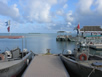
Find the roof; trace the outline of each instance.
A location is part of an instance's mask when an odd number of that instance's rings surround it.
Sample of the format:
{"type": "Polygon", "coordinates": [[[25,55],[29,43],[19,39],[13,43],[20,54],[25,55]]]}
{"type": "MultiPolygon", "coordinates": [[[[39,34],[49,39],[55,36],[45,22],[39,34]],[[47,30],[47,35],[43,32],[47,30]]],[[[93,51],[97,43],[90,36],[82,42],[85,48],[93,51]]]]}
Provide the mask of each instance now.
{"type": "Polygon", "coordinates": [[[102,27],[101,29],[100,26],[85,26],[81,29],[79,30],[82,31],[102,31],[102,27]]]}
{"type": "Polygon", "coordinates": [[[9,39],[15,39],[24,38],[24,36],[0,36],[0,39],[6,38],[9,39]]]}

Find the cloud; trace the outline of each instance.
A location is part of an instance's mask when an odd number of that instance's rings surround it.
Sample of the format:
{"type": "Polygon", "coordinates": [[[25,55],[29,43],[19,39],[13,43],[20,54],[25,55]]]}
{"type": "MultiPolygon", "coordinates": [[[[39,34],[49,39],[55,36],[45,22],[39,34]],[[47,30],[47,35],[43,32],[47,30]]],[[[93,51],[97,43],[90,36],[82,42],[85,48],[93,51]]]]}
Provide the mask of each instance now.
{"type": "Polygon", "coordinates": [[[77,7],[75,12],[73,14],[74,20],[76,20],[76,22],[74,22],[74,24],[78,24],[80,21],[80,24],[81,26],[90,25],[94,26],[97,25],[101,26],[102,24],[101,19],[102,21],[102,9],[101,11],[102,5],[102,1],[100,0],[79,0],[78,4],[77,2],[77,7]]]}
{"type": "Polygon", "coordinates": [[[8,4],[8,0],[0,0],[0,2],[3,2],[4,4],[8,4]]]}
{"type": "Polygon", "coordinates": [[[95,8],[96,13],[100,14],[101,16],[102,14],[102,9],[101,11],[102,7],[102,0],[96,0],[96,2],[94,3],[96,6],[96,10],[95,8]]]}
{"type": "Polygon", "coordinates": [[[66,20],[69,22],[73,22],[74,20],[73,14],[72,11],[69,11],[66,15],[66,20]]]}
{"type": "Polygon", "coordinates": [[[40,22],[38,23],[46,22],[46,23],[51,21],[51,16],[50,12],[52,5],[56,4],[57,2],[57,0],[24,0],[26,1],[21,1],[19,2],[23,5],[21,5],[23,8],[24,13],[23,17],[28,21],[26,22],[40,22]],[[26,2],[26,6],[25,4],[26,2]]]}
{"type": "Polygon", "coordinates": [[[8,6],[6,0],[2,1],[4,2],[0,1],[0,10],[3,10],[1,11],[0,11],[0,15],[6,16],[10,17],[15,20],[18,18],[19,18],[20,14],[19,13],[19,9],[17,8],[17,4],[13,4],[12,6],[8,6]]]}
{"type": "Polygon", "coordinates": [[[68,7],[68,5],[66,3],[63,7],[64,9],[68,7]]]}
{"type": "Polygon", "coordinates": [[[64,13],[64,11],[62,10],[58,10],[57,9],[56,14],[62,16],[64,13]]]}
{"type": "Polygon", "coordinates": [[[77,3],[78,9],[77,9],[80,13],[84,14],[88,14],[91,13],[91,7],[93,3],[94,0],[79,0],[78,5],[77,3]]]}

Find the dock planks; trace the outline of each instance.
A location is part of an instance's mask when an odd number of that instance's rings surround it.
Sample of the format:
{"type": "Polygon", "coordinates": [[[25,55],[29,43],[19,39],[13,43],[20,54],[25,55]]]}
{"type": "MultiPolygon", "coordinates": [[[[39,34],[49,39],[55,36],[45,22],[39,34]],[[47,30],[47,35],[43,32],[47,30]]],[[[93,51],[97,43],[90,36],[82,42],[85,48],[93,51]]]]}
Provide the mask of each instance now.
{"type": "Polygon", "coordinates": [[[63,64],[59,56],[49,55],[37,55],[39,56],[35,56],[28,68],[24,74],[23,77],[70,77],[63,64]]]}

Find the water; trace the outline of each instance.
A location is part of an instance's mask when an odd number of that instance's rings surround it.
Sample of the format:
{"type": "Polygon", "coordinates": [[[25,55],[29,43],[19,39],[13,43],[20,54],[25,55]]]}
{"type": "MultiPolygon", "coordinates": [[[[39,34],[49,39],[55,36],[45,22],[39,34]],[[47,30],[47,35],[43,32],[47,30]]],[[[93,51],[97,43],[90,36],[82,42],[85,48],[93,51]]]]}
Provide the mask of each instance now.
{"type": "MultiPolygon", "coordinates": [[[[62,53],[63,50],[69,50],[74,51],[72,50],[76,47],[76,43],[74,42],[62,42],[56,41],[56,38],[57,34],[55,33],[51,34],[52,33],[47,34],[10,34],[13,35],[22,35],[26,37],[23,39],[0,39],[0,49],[1,53],[5,51],[6,50],[10,50],[15,48],[18,47],[22,50],[23,48],[27,48],[29,52],[30,50],[37,54],[41,53],[45,53],[47,52],[46,49],[51,49],[51,53],[53,54],[57,54],[62,53]],[[23,45],[22,43],[23,40],[23,45]]],[[[90,49],[90,53],[94,55],[96,54],[97,55],[102,55],[102,51],[101,53],[102,50],[98,51],[96,50],[90,49]]],[[[1,35],[10,35],[8,34],[0,34],[1,35]]],[[[77,77],[75,76],[70,76],[73,77],[77,77]]]]}
{"type": "MultiPolygon", "coordinates": [[[[57,42],[56,39],[57,34],[55,33],[56,34],[52,33],[54,34],[10,34],[13,35],[23,35],[27,37],[23,39],[20,39],[0,39],[0,48],[1,52],[5,52],[3,51],[13,49],[17,47],[21,48],[22,51],[22,48],[27,48],[29,52],[30,50],[37,54],[42,53],[46,53],[46,49],[51,49],[51,53],[53,54],[57,54],[62,53],[63,48],[64,49],[73,50],[74,46],[75,46],[73,41],[72,43],[70,42],[57,42]],[[23,44],[22,45],[22,40],[23,40],[23,44]]],[[[3,35],[9,35],[7,34],[0,34],[3,35]]]]}
{"type": "MultiPolygon", "coordinates": [[[[1,52],[4,52],[6,50],[10,50],[15,48],[18,47],[22,50],[23,48],[27,48],[29,52],[30,50],[37,54],[42,53],[46,53],[46,49],[51,49],[51,53],[53,54],[57,54],[62,53],[63,49],[65,50],[69,50],[73,51],[73,48],[74,50],[76,44],[74,43],[76,42],[62,42],[56,41],[56,38],[57,34],[55,33],[50,34],[52,33],[50,33],[46,34],[48,33],[44,34],[27,34],[19,33],[21,34],[17,33],[16,34],[14,33],[10,35],[21,35],[25,36],[25,38],[21,39],[0,39],[0,48],[1,52]],[[23,45],[22,43],[23,40],[23,45]]],[[[90,48],[90,53],[93,54],[102,55],[102,52],[100,51],[95,50],[91,49],[90,48]]],[[[0,35],[8,35],[10,34],[3,33],[1,34],[0,35]]]]}

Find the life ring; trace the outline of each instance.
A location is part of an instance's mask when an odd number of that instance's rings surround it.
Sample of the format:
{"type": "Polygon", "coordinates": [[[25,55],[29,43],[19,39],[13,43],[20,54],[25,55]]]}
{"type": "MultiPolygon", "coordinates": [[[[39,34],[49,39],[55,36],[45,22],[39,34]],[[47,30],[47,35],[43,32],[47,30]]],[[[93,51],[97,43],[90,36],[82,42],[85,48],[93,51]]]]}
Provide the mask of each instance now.
{"type": "Polygon", "coordinates": [[[85,61],[86,59],[87,61],[87,55],[85,54],[81,54],[79,57],[80,60],[83,61],[83,56],[85,61]]]}
{"type": "Polygon", "coordinates": [[[5,58],[6,57],[2,54],[0,54],[0,60],[4,60],[5,58]]]}

